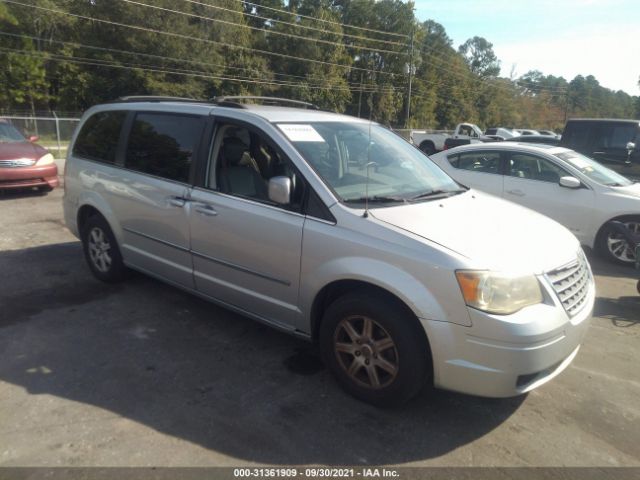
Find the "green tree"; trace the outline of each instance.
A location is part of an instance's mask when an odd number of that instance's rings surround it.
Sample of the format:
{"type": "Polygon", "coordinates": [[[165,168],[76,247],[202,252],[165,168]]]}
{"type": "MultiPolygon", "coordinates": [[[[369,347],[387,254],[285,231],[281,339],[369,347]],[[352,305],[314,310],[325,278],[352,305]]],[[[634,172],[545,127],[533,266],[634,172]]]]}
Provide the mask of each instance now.
{"type": "Polygon", "coordinates": [[[482,78],[490,77],[494,77],[498,75],[500,71],[500,63],[493,50],[493,44],[489,42],[483,37],[474,36],[468,40],[458,48],[458,52],[465,58],[472,72],[482,78]]]}

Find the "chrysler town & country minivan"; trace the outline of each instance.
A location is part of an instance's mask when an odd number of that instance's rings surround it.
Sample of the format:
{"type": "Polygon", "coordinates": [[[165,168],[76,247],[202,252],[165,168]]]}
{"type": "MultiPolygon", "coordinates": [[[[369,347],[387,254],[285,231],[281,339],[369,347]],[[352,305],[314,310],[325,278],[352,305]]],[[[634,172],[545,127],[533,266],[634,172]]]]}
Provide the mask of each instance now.
{"type": "Polygon", "coordinates": [[[595,294],[593,275],[577,240],[565,227],[527,209],[459,185],[408,142],[377,123],[317,110],[306,104],[293,108],[268,99],[269,105],[250,103],[239,97],[203,102],[166,98],[128,98],[90,108],[84,115],[73,138],[66,163],[64,208],[66,224],[82,241],[88,266],[98,279],[109,282],[124,280],[127,269],[134,269],[274,327],[317,343],[327,365],[341,386],[357,398],[378,405],[398,404],[416,395],[428,380],[440,388],[489,397],[513,396],[532,390],[560,373],[575,358],[591,317],[595,294]]]}

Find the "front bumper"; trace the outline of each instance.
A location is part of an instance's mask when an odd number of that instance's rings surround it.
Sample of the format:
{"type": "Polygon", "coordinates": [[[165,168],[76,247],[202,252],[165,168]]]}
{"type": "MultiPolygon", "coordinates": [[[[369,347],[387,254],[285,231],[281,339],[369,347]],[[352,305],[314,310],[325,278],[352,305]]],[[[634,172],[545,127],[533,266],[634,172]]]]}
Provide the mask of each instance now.
{"type": "Polygon", "coordinates": [[[58,170],[56,164],[52,164],[43,166],[35,166],[4,168],[0,168],[0,189],[39,187],[47,187],[54,188],[59,186],[58,170]]]}
{"type": "Polygon", "coordinates": [[[469,308],[472,326],[466,327],[448,322],[421,320],[430,341],[434,366],[434,383],[436,387],[485,397],[509,397],[525,393],[547,382],[563,371],[571,362],[577,353],[589,324],[595,299],[595,287],[591,284],[584,307],[571,319],[555,297],[552,304],[541,304],[529,307],[509,316],[492,315],[469,308]]]}

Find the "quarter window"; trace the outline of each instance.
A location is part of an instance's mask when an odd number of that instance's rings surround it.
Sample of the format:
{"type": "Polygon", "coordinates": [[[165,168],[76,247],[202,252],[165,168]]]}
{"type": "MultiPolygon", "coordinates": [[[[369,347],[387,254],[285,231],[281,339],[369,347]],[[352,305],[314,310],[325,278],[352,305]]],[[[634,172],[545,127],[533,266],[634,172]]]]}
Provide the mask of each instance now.
{"type": "Polygon", "coordinates": [[[512,154],[509,162],[508,175],[513,177],[547,182],[558,183],[561,177],[569,174],[564,170],[553,163],[541,157],[527,154],[512,154]]]}
{"type": "Polygon", "coordinates": [[[194,152],[197,147],[204,125],[204,120],[199,116],[159,113],[138,113],[134,120],[128,141],[125,164],[127,168],[144,173],[184,183],[189,182],[189,174],[194,152]]]}
{"type": "Polygon", "coordinates": [[[121,130],[126,114],[124,111],[108,111],[97,113],[91,116],[84,124],[76,140],[73,150],[73,155],[84,158],[105,163],[114,164],[116,160],[116,153],[121,130]]]}

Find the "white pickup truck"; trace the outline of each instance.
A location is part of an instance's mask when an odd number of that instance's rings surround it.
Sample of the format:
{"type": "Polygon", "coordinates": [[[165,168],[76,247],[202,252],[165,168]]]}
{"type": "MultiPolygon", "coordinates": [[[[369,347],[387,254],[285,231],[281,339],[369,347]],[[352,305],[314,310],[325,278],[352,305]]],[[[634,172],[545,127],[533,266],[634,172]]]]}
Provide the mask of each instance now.
{"type": "Polygon", "coordinates": [[[485,136],[482,131],[477,125],[469,123],[459,123],[453,132],[449,131],[419,130],[412,130],[410,133],[410,141],[428,155],[447,149],[464,144],[495,141],[495,138],[485,136]]]}

